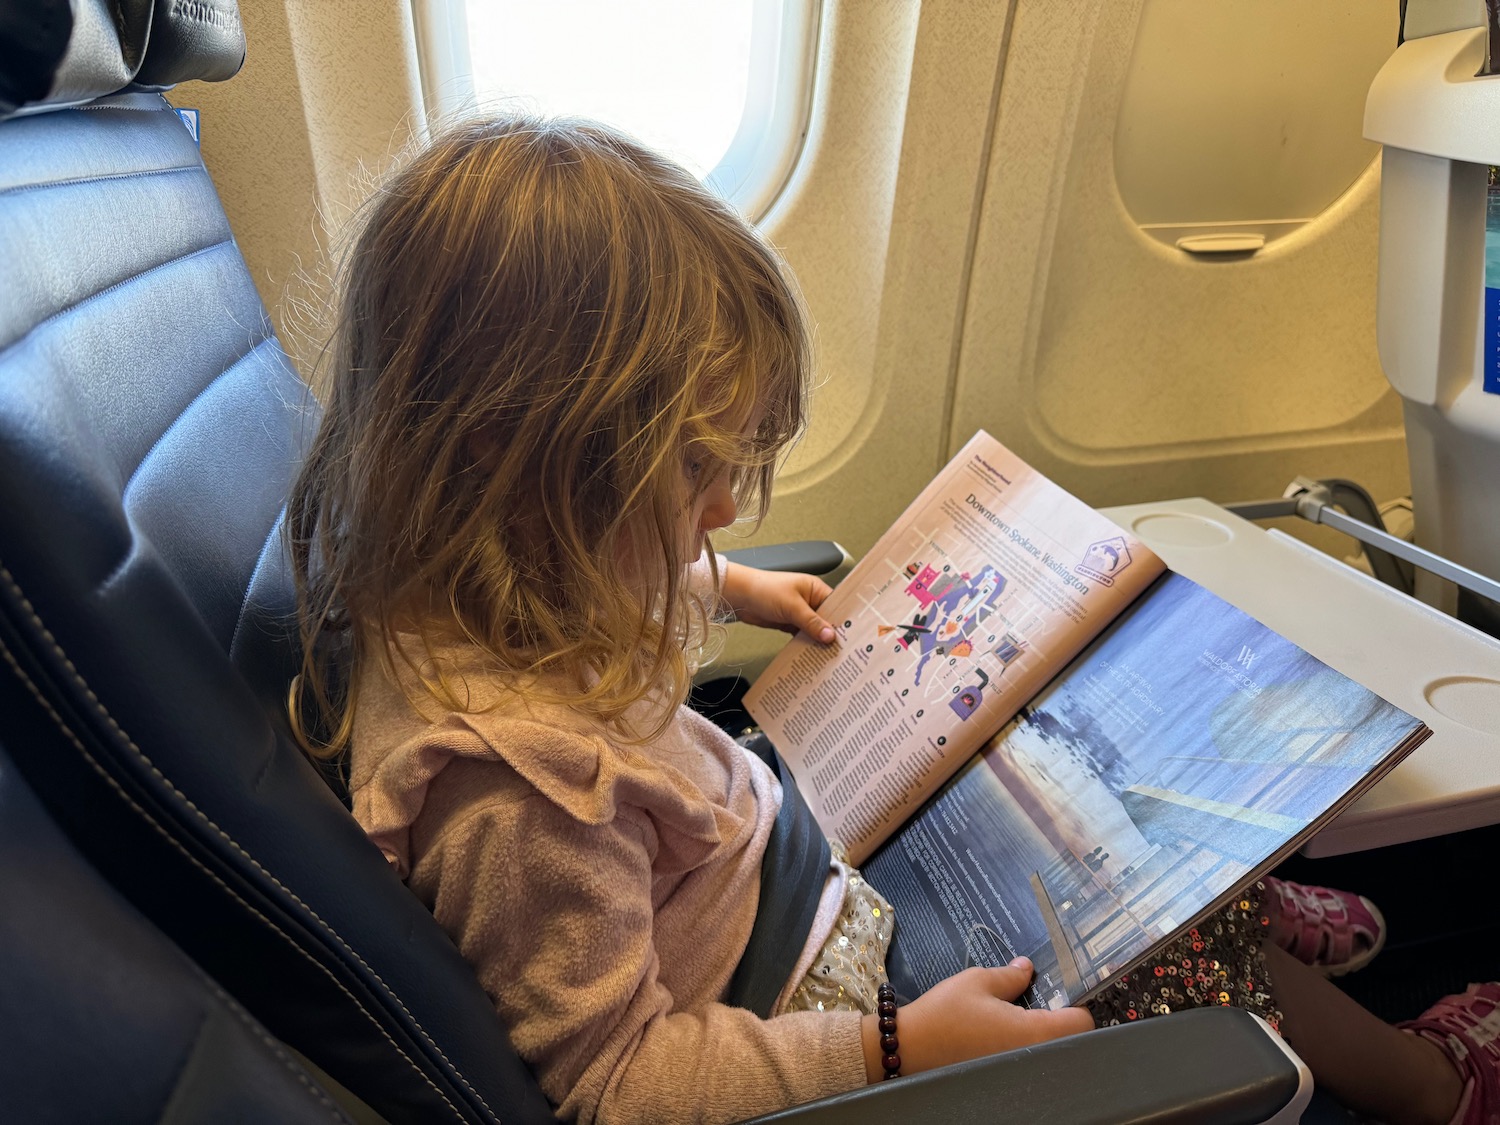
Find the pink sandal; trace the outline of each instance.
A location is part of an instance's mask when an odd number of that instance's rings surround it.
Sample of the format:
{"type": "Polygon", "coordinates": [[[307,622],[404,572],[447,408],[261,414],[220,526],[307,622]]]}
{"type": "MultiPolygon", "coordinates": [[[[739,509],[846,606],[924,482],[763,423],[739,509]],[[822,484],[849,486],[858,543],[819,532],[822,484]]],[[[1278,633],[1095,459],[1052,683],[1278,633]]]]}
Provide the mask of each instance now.
{"type": "Polygon", "coordinates": [[[1382,914],[1368,899],[1346,892],[1267,877],[1264,907],[1270,920],[1270,936],[1275,943],[1298,960],[1329,976],[1339,976],[1361,969],[1381,951],[1386,939],[1386,927],[1382,914]]]}
{"type": "Polygon", "coordinates": [[[1494,1125],[1500,1119],[1500,1008],[1500,983],[1471,984],[1465,993],[1444,997],[1417,1019],[1398,1024],[1400,1028],[1434,1043],[1450,1060],[1464,1081],[1463,1092],[1450,1125],[1494,1125]]]}

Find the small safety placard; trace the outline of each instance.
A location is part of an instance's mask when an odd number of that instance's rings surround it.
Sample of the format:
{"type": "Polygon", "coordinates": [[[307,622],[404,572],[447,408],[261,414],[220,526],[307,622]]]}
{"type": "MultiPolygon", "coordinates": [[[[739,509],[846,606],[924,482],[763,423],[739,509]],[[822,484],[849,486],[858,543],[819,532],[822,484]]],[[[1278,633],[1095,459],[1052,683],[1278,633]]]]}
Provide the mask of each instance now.
{"type": "Polygon", "coordinates": [[[175,110],[196,143],[201,144],[200,135],[200,111],[192,108],[176,108],[175,110]]]}

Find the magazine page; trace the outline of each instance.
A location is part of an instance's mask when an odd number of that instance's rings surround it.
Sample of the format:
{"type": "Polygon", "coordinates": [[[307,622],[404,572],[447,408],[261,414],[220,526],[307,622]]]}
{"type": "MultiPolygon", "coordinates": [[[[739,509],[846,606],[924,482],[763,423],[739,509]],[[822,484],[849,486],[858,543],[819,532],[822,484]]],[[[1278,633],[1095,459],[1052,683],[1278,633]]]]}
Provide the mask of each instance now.
{"type": "Polygon", "coordinates": [[[1163,563],[1140,542],[1027,466],[983,431],[965,446],[819,608],[840,634],[831,647],[795,637],[757,680],[744,702],[788,764],[825,834],[844,843],[857,864],[1163,570],[1163,563]]]}
{"type": "Polygon", "coordinates": [[[897,951],[889,967],[899,987],[914,995],[970,964],[1001,965],[1018,954],[1032,958],[1037,972],[1026,1000],[1033,1006],[1058,1007],[1085,999],[1282,859],[1430,733],[1424,725],[1194,583],[1170,573],[1140,599],[864,865],[864,873],[895,907],[897,951]]]}

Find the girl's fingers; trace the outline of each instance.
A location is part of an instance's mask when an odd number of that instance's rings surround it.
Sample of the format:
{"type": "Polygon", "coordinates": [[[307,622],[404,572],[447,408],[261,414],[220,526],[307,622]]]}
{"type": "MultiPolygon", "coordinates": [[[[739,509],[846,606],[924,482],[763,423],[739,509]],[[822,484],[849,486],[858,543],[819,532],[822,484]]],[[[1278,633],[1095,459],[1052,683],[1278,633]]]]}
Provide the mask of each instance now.
{"type": "Polygon", "coordinates": [[[810,580],[808,584],[807,599],[811,607],[815,609],[831,594],[833,588],[821,579],[810,575],[810,580]]]}
{"type": "Polygon", "coordinates": [[[1050,1034],[1053,1038],[1076,1034],[1095,1029],[1095,1020],[1086,1009],[1079,1007],[1067,1007],[1059,1009],[1037,1013],[1045,1016],[1050,1034]]]}
{"type": "Polygon", "coordinates": [[[1032,1043],[1039,1043],[1091,1030],[1095,1027],[1093,1019],[1084,1008],[1068,1007],[1054,1010],[1042,1009],[1023,1009],[1021,1026],[1025,1037],[1032,1043]]]}
{"type": "Polygon", "coordinates": [[[809,585],[796,590],[786,600],[786,618],[789,626],[824,644],[832,643],[837,635],[830,624],[815,612],[815,606],[821,602],[822,597],[814,597],[815,590],[809,585]]]}
{"type": "Polygon", "coordinates": [[[996,998],[1010,1002],[1016,1001],[1026,989],[1033,975],[1032,963],[1024,957],[1018,957],[1006,966],[998,968],[988,968],[973,970],[983,975],[983,987],[996,998]]]}
{"type": "Polygon", "coordinates": [[[805,600],[797,609],[798,616],[802,618],[799,624],[802,630],[815,639],[827,645],[835,640],[836,633],[831,624],[814,612],[831,592],[831,587],[815,576],[805,576],[806,580],[802,590],[805,600]]]}
{"type": "MultiPolygon", "coordinates": [[[[1043,1009],[1023,1009],[1023,1021],[1035,1043],[1093,1029],[1095,1025],[1089,1013],[1081,1008],[1070,1007],[1055,1010],[1043,1009]]],[[[1006,967],[978,970],[986,975],[985,988],[998,999],[1014,1003],[1029,984],[1033,975],[1033,967],[1030,960],[1019,956],[1006,967]]]]}

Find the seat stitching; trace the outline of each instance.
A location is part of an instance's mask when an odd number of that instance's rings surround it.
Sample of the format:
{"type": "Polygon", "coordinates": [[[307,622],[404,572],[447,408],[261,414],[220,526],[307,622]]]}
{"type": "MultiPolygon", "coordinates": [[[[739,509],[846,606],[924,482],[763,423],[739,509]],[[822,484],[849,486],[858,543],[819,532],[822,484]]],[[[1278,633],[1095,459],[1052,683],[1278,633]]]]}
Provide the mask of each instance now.
{"type": "Polygon", "coordinates": [[[194,1059],[201,1047],[204,1028],[212,1018],[214,1012],[206,1005],[199,1015],[195,1029],[185,1054],[179,1061],[170,1086],[162,1094],[162,1102],[150,1119],[160,1122],[181,1090],[186,1072],[192,1067],[194,1059]]]}
{"type": "Polygon", "coordinates": [[[120,798],[131,809],[190,863],[213,881],[235,901],[329,978],[370,1021],[398,1053],[405,1059],[461,1120],[463,1116],[447,1097],[401,1047],[380,1023],[333,973],[259,910],[243,898],[218,875],[192,854],[133,799],[123,788],[98,762],[42,693],[28,674],[20,667],[8,645],[0,640],[0,654],[14,673],[92,768],[120,798]]]}
{"type": "MultiPolygon", "coordinates": [[[[481,1095],[476,1091],[385,981],[320,915],[271,873],[178,789],[119,725],[87,683],[38,615],[8,568],[0,564],[0,576],[54,653],[108,726],[175,797],[257,871],[306,912],[350,956],[372,977],[407,1017],[423,1039],[452,1070],[453,1074],[495,1120],[500,1120],[481,1095]]],[[[195,858],[149,816],[95,760],[15,661],[7,646],[0,642],[0,652],[96,771],[118,792],[123,799],[193,863],[322,970],[363,1011],[363,1006],[334,975],[243,899],[216,874],[195,858]]],[[[373,1016],[369,1017],[402,1055],[411,1061],[373,1016]]],[[[427,1083],[447,1102],[447,1098],[418,1067],[427,1083]]]]}
{"type": "Polygon", "coordinates": [[[122,491],[122,504],[129,493],[136,478],[140,471],[162,443],[194,408],[218,383],[251,357],[265,344],[274,340],[273,335],[263,337],[217,374],[195,394],[193,398],[177,413],[131,471],[122,491]]]}
{"type": "MultiPolygon", "coordinates": [[[[163,112],[169,109],[176,110],[168,104],[158,106],[115,104],[105,105],[85,103],[69,107],[61,107],[68,111],[84,111],[107,112],[111,111],[130,112],[163,112]]],[[[121,96],[115,94],[106,96],[121,96]]]]}
{"type": "Polygon", "coordinates": [[[230,236],[209,245],[164,261],[125,278],[103,289],[87,295],[72,304],[59,309],[29,328],[18,338],[0,349],[0,359],[3,359],[39,330],[51,323],[112,292],[158,271],[187,261],[193,258],[216,250],[226,245],[232,245],[234,240],[230,236]]]}
{"type": "Polygon", "coordinates": [[[262,1042],[294,1077],[312,1093],[314,1097],[332,1111],[332,1119],[344,1125],[349,1125],[349,1118],[324,1090],[313,1082],[303,1067],[297,1063],[269,1033],[200,966],[190,957],[186,959],[188,967],[220,1002],[248,1031],[262,1042]]]}
{"type": "Polygon", "coordinates": [[[0,641],[0,653],[12,670],[90,765],[131,809],[185,858],[217,884],[232,898],[329,978],[374,1025],[394,1048],[462,1120],[462,1115],[452,1103],[374,1017],[336,976],[261,912],[244,899],[220,877],[189,852],[129,795],[118,782],[103,769],[16,661],[9,647],[0,641]]]}
{"type": "Polygon", "coordinates": [[[150,169],[62,179],[15,185],[7,188],[0,188],[0,196],[8,195],[55,188],[107,182],[186,172],[204,171],[203,165],[198,163],[189,165],[150,169]]]}

